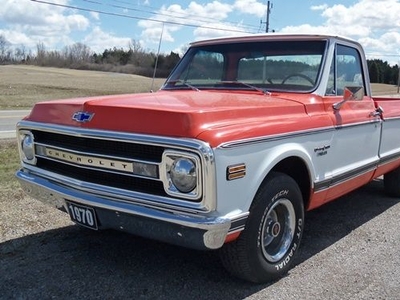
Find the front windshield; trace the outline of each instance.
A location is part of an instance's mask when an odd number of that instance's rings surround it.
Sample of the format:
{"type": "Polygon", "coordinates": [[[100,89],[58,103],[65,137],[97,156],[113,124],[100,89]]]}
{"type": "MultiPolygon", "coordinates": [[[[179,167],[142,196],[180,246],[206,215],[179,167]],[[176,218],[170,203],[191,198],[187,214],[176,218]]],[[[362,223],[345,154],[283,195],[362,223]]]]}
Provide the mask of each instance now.
{"type": "Polygon", "coordinates": [[[191,89],[195,90],[212,89],[234,89],[276,91],[296,91],[305,92],[315,89],[319,75],[326,45],[326,41],[306,41],[273,41],[261,42],[229,43],[214,45],[198,46],[190,48],[168,79],[162,89],[166,90],[173,89],[191,89]]]}

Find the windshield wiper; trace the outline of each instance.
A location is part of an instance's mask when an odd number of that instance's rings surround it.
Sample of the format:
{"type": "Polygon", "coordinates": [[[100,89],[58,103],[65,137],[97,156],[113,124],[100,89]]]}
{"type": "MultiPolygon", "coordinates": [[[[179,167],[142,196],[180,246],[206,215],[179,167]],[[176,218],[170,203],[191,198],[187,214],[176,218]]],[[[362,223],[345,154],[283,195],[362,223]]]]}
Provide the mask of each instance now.
{"type": "Polygon", "coordinates": [[[267,91],[269,90],[264,89],[248,84],[244,82],[238,81],[221,81],[217,83],[220,84],[230,84],[241,85],[249,88],[260,92],[266,95],[271,95],[271,92],[267,91]]]}
{"type": "Polygon", "coordinates": [[[196,87],[185,81],[181,80],[171,80],[166,83],[169,83],[173,84],[180,83],[198,92],[201,92],[199,91],[201,90],[196,87]]]}

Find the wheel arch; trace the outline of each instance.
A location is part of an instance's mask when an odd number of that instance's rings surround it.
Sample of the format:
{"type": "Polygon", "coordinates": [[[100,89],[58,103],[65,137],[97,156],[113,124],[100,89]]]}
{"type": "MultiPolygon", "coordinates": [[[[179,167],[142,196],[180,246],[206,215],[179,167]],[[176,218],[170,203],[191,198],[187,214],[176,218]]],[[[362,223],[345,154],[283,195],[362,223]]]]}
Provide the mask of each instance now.
{"type": "Polygon", "coordinates": [[[300,151],[292,151],[284,155],[282,154],[275,157],[269,165],[265,167],[264,172],[262,178],[259,182],[257,190],[261,188],[267,179],[268,181],[268,175],[272,172],[279,172],[287,175],[294,179],[298,185],[301,191],[303,199],[305,211],[309,204],[311,196],[311,192],[313,187],[314,170],[312,168],[312,163],[310,158],[306,152],[300,151]]]}
{"type": "Polygon", "coordinates": [[[309,203],[312,186],[311,179],[311,175],[306,163],[303,159],[297,156],[292,156],[284,159],[279,162],[272,168],[270,172],[278,172],[283,173],[289,176],[295,180],[299,187],[301,191],[305,208],[307,208],[309,203]]]}
{"type": "Polygon", "coordinates": [[[290,176],[298,185],[301,191],[305,208],[307,208],[309,204],[316,173],[313,163],[312,158],[307,148],[297,143],[286,143],[284,144],[279,144],[274,147],[263,147],[257,151],[249,151],[245,153],[242,149],[234,149],[235,152],[226,155],[224,148],[218,155],[222,156],[218,161],[217,170],[219,170],[217,177],[222,182],[220,187],[217,191],[217,196],[222,200],[218,202],[218,209],[223,215],[227,214],[231,215],[237,211],[248,212],[257,194],[268,179],[271,172],[279,172],[290,176]],[[234,181],[226,180],[226,166],[235,165],[239,163],[243,163],[245,170],[245,174],[240,180],[234,181]]]}

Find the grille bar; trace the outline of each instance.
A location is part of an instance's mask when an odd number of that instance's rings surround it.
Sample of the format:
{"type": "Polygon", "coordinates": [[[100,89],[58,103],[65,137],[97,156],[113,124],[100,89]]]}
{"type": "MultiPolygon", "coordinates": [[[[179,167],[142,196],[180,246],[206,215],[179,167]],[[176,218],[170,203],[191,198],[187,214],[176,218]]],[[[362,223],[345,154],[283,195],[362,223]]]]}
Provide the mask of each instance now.
{"type": "Polygon", "coordinates": [[[77,136],[63,135],[55,133],[34,130],[33,133],[35,140],[35,142],[45,144],[56,147],[60,147],[80,152],[86,152],[101,155],[114,156],[147,161],[157,163],[161,162],[162,154],[164,150],[164,147],[151,145],[140,144],[129,142],[90,138],[81,137],[77,136]]]}
{"type": "Polygon", "coordinates": [[[55,161],[42,158],[39,157],[37,161],[37,167],[52,172],[83,181],[106,186],[110,186],[127,190],[151,194],[161,196],[168,196],[165,192],[161,181],[147,179],[143,178],[124,175],[110,172],[106,172],[102,170],[95,170],[87,168],[83,168],[55,161]]]}

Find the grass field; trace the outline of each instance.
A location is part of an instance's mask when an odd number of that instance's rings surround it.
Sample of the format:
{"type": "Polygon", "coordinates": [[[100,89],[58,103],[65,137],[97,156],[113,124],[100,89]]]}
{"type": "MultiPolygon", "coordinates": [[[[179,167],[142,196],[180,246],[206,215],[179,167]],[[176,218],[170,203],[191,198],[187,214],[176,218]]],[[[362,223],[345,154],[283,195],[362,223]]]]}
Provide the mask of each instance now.
{"type": "MultiPolygon", "coordinates": [[[[37,101],[77,97],[117,94],[147,92],[151,90],[152,86],[152,79],[141,76],[126,74],[101,72],[51,68],[45,68],[33,66],[17,65],[0,66],[0,109],[30,109],[37,101]]],[[[158,90],[166,79],[155,79],[154,83],[153,90],[158,90]]]]}

